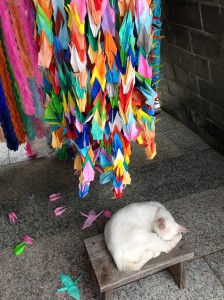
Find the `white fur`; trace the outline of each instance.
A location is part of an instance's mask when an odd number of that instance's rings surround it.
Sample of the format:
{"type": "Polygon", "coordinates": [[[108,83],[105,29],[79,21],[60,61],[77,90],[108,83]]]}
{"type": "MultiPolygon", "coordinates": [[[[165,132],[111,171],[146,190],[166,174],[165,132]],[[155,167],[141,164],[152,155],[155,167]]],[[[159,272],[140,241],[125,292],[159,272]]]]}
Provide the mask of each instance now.
{"type": "Polygon", "coordinates": [[[170,252],[175,247],[182,237],[181,233],[186,232],[186,228],[178,224],[162,204],[155,202],[145,202],[141,203],[135,203],[127,206],[121,209],[116,213],[113,216],[106,225],[104,234],[107,246],[110,252],[113,257],[119,271],[128,270],[138,270],[150,259],[158,256],[163,252],[170,252]]]}
{"type": "Polygon", "coordinates": [[[37,155],[36,158],[45,157],[46,157],[52,154],[53,152],[52,148],[50,148],[47,137],[40,139],[36,137],[35,140],[29,141],[31,148],[33,153],[37,155]]]}

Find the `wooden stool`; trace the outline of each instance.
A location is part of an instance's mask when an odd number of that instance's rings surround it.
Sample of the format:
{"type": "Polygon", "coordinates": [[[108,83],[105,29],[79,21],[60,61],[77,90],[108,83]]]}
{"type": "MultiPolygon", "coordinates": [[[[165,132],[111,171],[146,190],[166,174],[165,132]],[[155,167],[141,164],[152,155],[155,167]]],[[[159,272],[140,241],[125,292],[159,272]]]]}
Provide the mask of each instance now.
{"type": "Polygon", "coordinates": [[[165,269],[168,268],[174,280],[181,289],[186,288],[186,261],[194,257],[194,252],[187,250],[183,243],[180,242],[169,254],[162,254],[158,257],[150,260],[147,264],[146,263],[140,271],[118,271],[112,257],[107,248],[103,235],[99,235],[94,237],[86,239],[84,242],[91,264],[91,272],[92,278],[97,288],[99,299],[104,300],[108,300],[112,299],[112,291],[116,288],[143,278],[165,269]]]}

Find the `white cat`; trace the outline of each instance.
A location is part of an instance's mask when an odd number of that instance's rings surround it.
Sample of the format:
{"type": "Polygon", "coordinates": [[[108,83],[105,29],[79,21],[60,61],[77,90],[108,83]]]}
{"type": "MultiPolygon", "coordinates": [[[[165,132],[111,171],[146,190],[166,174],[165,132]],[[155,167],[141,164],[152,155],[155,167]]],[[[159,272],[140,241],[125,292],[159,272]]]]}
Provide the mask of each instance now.
{"type": "Polygon", "coordinates": [[[116,264],[119,271],[130,270],[138,270],[148,261],[152,258],[159,256],[163,252],[169,253],[182,238],[182,233],[186,233],[186,228],[178,224],[162,204],[155,202],[132,203],[116,212],[106,225],[104,233],[106,244],[116,264]]]}
{"type": "Polygon", "coordinates": [[[29,143],[31,147],[32,151],[36,156],[36,158],[46,157],[50,156],[53,152],[52,148],[50,148],[48,141],[46,137],[44,137],[41,139],[40,139],[36,137],[35,140],[29,141],[29,143]]]}

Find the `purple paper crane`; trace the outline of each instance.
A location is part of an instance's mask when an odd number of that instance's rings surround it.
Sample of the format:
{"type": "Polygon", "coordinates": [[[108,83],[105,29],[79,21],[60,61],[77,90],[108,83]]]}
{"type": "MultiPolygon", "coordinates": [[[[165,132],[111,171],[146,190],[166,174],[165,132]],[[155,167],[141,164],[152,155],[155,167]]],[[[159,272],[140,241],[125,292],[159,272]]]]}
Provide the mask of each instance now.
{"type": "Polygon", "coordinates": [[[14,212],[10,212],[8,215],[10,223],[15,224],[16,223],[18,218],[17,217],[15,213],[14,212]]]}
{"type": "Polygon", "coordinates": [[[64,206],[60,207],[59,207],[54,210],[54,212],[55,216],[59,216],[63,214],[66,209],[66,207],[64,206]]]}
{"type": "Polygon", "coordinates": [[[84,229],[91,226],[94,221],[104,212],[102,211],[98,214],[96,215],[95,211],[93,210],[92,210],[87,214],[85,214],[80,211],[80,212],[83,216],[87,218],[84,223],[82,229],[84,229]]]}

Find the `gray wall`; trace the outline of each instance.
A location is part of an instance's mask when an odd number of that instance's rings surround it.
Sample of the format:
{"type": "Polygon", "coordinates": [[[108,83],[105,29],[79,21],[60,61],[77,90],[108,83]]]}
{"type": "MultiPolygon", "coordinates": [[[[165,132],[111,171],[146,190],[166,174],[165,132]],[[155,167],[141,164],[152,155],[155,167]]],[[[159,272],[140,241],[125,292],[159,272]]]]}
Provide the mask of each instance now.
{"type": "Polygon", "coordinates": [[[161,88],[161,107],[195,131],[217,149],[224,153],[224,0],[203,1],[193,0],[162,0],[163,16],[164,20],[163,29],[163,34],[167,37],[162,41],[161,56],[163,66],[161,70],[162,75],[161,88]]]}

